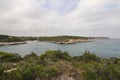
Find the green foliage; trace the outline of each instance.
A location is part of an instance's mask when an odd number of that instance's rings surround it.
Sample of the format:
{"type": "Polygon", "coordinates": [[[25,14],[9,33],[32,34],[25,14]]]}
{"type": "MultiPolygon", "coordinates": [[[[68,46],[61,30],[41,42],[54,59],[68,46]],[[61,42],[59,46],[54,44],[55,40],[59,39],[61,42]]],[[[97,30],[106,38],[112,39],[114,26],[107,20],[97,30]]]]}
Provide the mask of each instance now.
{"type": "Polygon", "coordinates": [[[9,37],[8,35],[7,35],[0,35],[0,41],[6,40],[5,41],[10,38],[9,37]]]}
{"type": "Polygon", "coordinates": [[[71,56],[66,52],[61,52],[60,50],[56,51],[55,51],[50,50],[46,51],[46,53],[40,56],[40,58],[42,62],[46,62],[47,60],[47,62],[51,61],[55,62],[60,60],[64,60],[68,61],[71,60],[71,56]]]}
{"type": "Polygon", "coordinates": [[[20,42],[30,40],[37,40],[37,37],[19,37],[6,35],[0,35],[0,42],[20,42]]]}
{"type": "Polygon", "coordinates": [[[80,56],[71,57],[67,52],[62,52],[59,50],[55,51],[51,50],[49,50],[40,56],[39,56],[34,53],[29,54],[25,56],[22,58],[17,54],[2,52],[0,52],[0,80],[56,80],[60,79],[61,76],[71,77],[75,79],[76,80],[119,80],[120,78],[120,58],[114,58],[114,57],[107,59],[101,58],[97,56],[93,53],[91,53],[88,51],[86,51],[80,56]],[[4,72],[7,70],[13,69],[15,68],[17,69],[9,72],[4,72]],[[15,64],[17,65],[14,65],[15,64]]]}
{"type": "Polygon", "coordinates": [[[84,55],[78,56],[73,57],[74,60],[79,61],[88,62],[93,61],[100,62],[100,58],[99,57],[94,54],[96,53],[91,53],[90,51],[86,51],[82,54],[84,55]]]}
{"type": "Polygon", "coordinates": [[[17,72],[12,72],[8,74],[5,73],[0,76],[0,80],[23,80],[23,77],[22,76],[19,72],[15,71],[17,72]]]}
{"type": "Polygon", "coordinates": [[[84,71],[83,76],[84,80],[119,80],[120,78],[120,66],[119,66],[115,64],[107,64],[106,61],[104,61],[100,63],[92,61],[93,62],[85,63],[87,64],[82,64],[81,68],[85,70],[85,73],[84,71]]]}
{"type": "Polygon", "coordinates": [[[39,65],[34,68],[35,70],[36,68],[37,73],[36,77],[38,78],[45,79],[43,78],[48,78],[49,79],[58,75],[59,73],[59,71],[57,67],[53,66],[45,66],[39,65]]]}
{"type": "Polygon", "coordinates": [[[17,54],[10,53],[4,52],[0,52],[0,62],[5,61],[16,62],[21,60],[21,56],[17,54]]]}
{"type": "Polygon", "coordinates": [[[111,57],[109,60],[109,62],[116,64],[118,64],[118,63],[120,60],[119,58],[111,57]]]}
{"type": "Polygon", "coordinates": [[[33,60],[31,59],[36,60],[39,58],[33,51],[32,53],[27,55],[22,58],[25,60],[33,60]]]}
{"type": "Polygon", "coordinates": [[[25,41],[23,40],[19,37],[12,36],[4,35],[0,35],[0,42],[14,42],[25,41]]]}

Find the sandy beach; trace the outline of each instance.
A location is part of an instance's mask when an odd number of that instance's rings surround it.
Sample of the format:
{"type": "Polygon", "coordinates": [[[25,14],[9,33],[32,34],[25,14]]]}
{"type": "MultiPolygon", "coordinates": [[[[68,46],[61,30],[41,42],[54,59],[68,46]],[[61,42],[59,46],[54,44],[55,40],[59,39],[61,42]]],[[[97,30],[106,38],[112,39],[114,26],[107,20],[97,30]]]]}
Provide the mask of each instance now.
{"type": "Polygon", "coordinates": [[[23,44],[27,44],[27,42],[0,42],[0,46],[9,45],[18,45],[23,44]]]}

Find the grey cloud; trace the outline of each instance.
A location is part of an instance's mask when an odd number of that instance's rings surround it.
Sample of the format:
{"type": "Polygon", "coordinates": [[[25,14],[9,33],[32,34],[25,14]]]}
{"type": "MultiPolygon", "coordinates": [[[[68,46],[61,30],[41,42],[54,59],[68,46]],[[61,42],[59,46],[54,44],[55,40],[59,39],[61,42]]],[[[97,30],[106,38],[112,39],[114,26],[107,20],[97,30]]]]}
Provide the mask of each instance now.
{"type": "MultiPolygon", "coordinates": [[[[119,29],[120,31],[120,15],[119,17],[120,11],[120,1],[118,0],[91,0],[93,1],[87,0],[80,0],[79,6],[74,10],[72,12],[62,15],[56,11],[50,10],[40,6],[40,1],[38,4],[38,0],[0,0],[0,34],[22,35],[30,35],[34,36],[45,35],[72,35],[91,36],[105,36],[116,37],[120,37],[119,33],[120,35],[119,29]],[[116,8],[112,9],[108,9],[103,6],[110,3],[114,3],[117,4],[116,8]]],[[[60,0],[53,0],[55,5],[57,5],[59,1],[60,0]]],[[[43,1],[45,4],[45,0],[43,1]]],[[[63,4],[58,4],[61,5],[63,4]]]]}

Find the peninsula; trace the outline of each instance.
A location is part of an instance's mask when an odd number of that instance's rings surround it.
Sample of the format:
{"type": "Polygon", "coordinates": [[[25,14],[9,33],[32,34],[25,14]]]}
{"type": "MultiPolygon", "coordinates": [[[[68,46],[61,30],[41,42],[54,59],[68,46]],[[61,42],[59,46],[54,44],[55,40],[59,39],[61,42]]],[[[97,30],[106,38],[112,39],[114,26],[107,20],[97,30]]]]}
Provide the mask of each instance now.
{"type": "Polygon", "coordinates": [[[48,42],[60,44],[72,44],[84,42],[91,42],[95,40],[102,39],[110,39],[107,37],[88,37],[74,36],[47,36],[45,37],[39,37],[39,41],[43,41],[48,42]]]}

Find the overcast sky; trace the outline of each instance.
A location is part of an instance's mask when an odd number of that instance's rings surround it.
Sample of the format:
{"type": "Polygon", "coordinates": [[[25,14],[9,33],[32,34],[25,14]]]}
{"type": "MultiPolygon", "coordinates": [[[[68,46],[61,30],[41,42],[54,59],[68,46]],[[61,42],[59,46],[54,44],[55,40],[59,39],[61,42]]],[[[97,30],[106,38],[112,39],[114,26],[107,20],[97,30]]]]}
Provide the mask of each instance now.
{"type": "Polygon", "coordinates": [[[5,34],[21,36],[35,36],[54,35],[69,35],[88,36],[106,36],[111,37],[120,38],[120,0],[0,0],[0,34],[5,34]]]}

